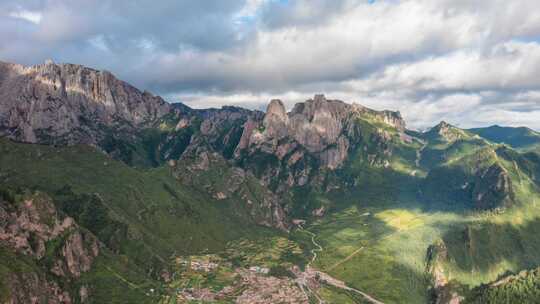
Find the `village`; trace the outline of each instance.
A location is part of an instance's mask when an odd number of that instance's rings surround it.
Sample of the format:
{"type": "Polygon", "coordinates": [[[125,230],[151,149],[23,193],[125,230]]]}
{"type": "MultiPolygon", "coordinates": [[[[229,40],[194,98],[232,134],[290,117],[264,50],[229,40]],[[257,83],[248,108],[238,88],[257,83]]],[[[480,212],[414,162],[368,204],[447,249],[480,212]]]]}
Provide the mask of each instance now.
{"type": "Polygon", "coordinates": [[[314,240],[314,235],[300,228],[299,232],[304,234],[313,242],[314,248],[311,252],[312,257],[308,259],[297,243],[282,237],[275,237],[260,241],[241,240],[230,243],[226,250],[218,254],[212,254],[185,256],[176,256],[172,258],[173,271],[168,282],[166,295],[159,304],[200,303],[272,304],[277,303],[304,304],[314,303],[323,304],[328,302],[323,294],[333,287],[333,292],[339,292],[346,293],[349,297],[355,295],[369,303],[380,304],[380,302],[361,291],[348,287],[345,283],[317,270],[310,265],[322,249],[314,240]]]}
{"type": "Polygon", "coordinates": [[[303,253],[298,244],[282,237],[275,237],[256,242],[245,239],[229,243],[225,251],[218,254],[211,254],[171,257],[172,271],[166,287],[166,295],[159,304],[194,303],[223,303],[258,304],[287,303],[300,304],[309,303],[309,294],[300,285],[292,270],[296,263],[287,260],[293,257],[303,257],[303,253]]]}
{"type": "Polygon", "coordinates": [[[203,256],[176,257],[174,261],[177,271],[172,275],[171,286],[174,292],[174,297],[169,297],[165,303],[217,302],[222,303],[259,304],[282,303],[308,303],[308,296],[298,286],[297,282],[291,278],[280,278],[269,275],[270,268],[260,265],[236,268],[232,267],[231,263],[215,255],[207,255],[203,256]]]}

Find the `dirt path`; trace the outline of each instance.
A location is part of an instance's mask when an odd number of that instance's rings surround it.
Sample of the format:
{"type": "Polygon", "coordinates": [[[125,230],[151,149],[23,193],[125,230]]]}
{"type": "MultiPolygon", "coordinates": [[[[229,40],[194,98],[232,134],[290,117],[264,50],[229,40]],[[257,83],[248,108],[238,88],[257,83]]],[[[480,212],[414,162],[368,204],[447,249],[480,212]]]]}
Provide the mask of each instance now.
{"type": "Polygon", "coordinates": [[[118,279],[127,284],[130,288],[135,289],[139,289],[140,287],[140,286],[133,283],[129,281],[119,274],[112,269],[110,267],[106,266],[106,269],[110,272],[118,279]]]}
{"type": "Polygon", "coordinates": [[[365,248],[363,247],[364,246],[360,247],[348,256],[338,262],[326,270],[329,271],[330,271],[334,269],[338,266],[346,262],[352,258],[357,254],[365,248]]]}
{"type": "MultiPolygon", "coordinates": [[[[330,271],[334,269],[338,266],[351,259],[359,253],[366,247],[362,246],[356,250],[352,253],[343,259],[339,261],[326,270],[330,271]]],[[[373,240],[374,243],[378,242],[387,238],[389,238],[397,234],[410,229],[411,228],[407,228],[407,229],[397,231],[389,233],[378,238],[373,240]]],[[[426,218],[429,216],[427,215],[419,215],[409,220],[414,220],[419,219],[426,218]]]]}
{"type": "MultiPolygon", "coordinates": [[[[124,220],[127,224],[128,221],[125,215],[121,214],[118,212],[108,204],[106,202],[103,198],[100,193],[96,192],[94,194],[101,202],[103,206],[120,219],[124,220]]],[[[147,249],[157,258],[163,263],[167,263],[167,260],[154,251],[153,248],[144,242],[143,241],[143,246],[147,249]]],[[[147,232],[145,228],[144,227],[141,231],[147,236],[154,238],[156,237],[151,234],[151,233],[147,232]]],[[[172,246],[171,249],[173,249],[172,246]]]]}
{"type": "Polygon", "coordinates": [[[359,290],[345,286],[343,289],[354,292],[362,296],[367,300],[374,304],[384,304],[384,303],[370,296],[370,295],[363,292],[359,290]]]}

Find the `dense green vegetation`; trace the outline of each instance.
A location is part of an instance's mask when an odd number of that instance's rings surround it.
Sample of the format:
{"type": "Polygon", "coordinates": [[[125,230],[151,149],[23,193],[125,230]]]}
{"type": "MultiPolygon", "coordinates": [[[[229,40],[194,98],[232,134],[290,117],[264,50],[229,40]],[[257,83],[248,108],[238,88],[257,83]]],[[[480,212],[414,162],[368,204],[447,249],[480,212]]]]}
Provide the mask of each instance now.
{"type": "MultiPolygon", "coordinates": [[[[164,164],[165,157],[156,148],[166,135],[174,137],[167,150],[177,156],[184,151],[194,131],[188,128],[175,131],[165,121],[161,129],[149,130],[138,144],[128,144],[110,137],[106,146],[119,161],[93,148],[84,146],[60,147],[21,144],[0,139],[0,182],[10,188],[0,192],[4,200],[14,200],[20,188],[42,191],[52,197],[59,211],[74,218],[81,226],[96,235],[106,246],[91,272],[86,272],[74,290],[81,284],[95,285],[94,303],[156,302],[164,294],[171,301],[176,288],[206,287],[219,289],[234,281],[234,267],[266,266],[275,277],[291,277],[290,267],[295,265],[304,270],[314,254],[311,232],[323,249],[311,265],[387,303],[424,303],[430,299],[433,274],[428,271],[427,250],[432,244],[439,244],[446,251],[436,262],[452,286],[471,303],[507,303],[526,302],[538,296],[537,271],[528,272],[497,286],[487,285],[509,272],[515,273],[540,266],[540,204],[540,155],[534,152],[517,151],[513,147],[529,151],[531,141],[524,139],[513,141],[515,131],[491,136],[492,130],[463,130],[447,125],[426,133],[409,133],[416,137],[404,138],[402,133],[369,116],[358,118],[356,130],[358,137],[344,166],[334,171],[322,170],[318,173],[326,177],[325,183],[292,188],[289,196],[280,197],[291,218],[306,219],[304,229],[294,229],[288,234],[254,225],[253,219],[264,219],[269,210],[264,209],[267,189],[253,176],[235,168],[225,159],[230,158],[239,139],[238,124],[230,124],[221,132],[219,141],[203,143],[209,150],[225,137],[232,136],[228,146],[221,147],[224,158],[208,156],[208,168],[195,172],[191,166],[202,166],[199,159],[185,158],[175,164],[164,164]],[[212,253],[223,265],[213,274],[183,272],[181,277],[165,286],[158,281],[161,269],[178,266],[170,260],[180,256],[204,259],[212,253]],[[493,186],[501,183],[501,176],[507,179],[510,193],[502,193],[493,186]],[[489,205],[478,205],[478,193],[491,195],[489,205]],[[314,216],[314,210],[324,210],[324,217],[314,216]],[[492,170],[496,173],[493,180],[486,180],[492,170]]],[[[303,168],[284,168],[275,157],[257,153],[246,164],[256,176],[277,166],[283,176],[269,182],[274,190],[290,170],[303,168]]],[[[10,263],[0,263],[0,276],[21,271],[41,271],[41,265],[0,248],[0,257],[10,263]]],[[[331,286],[323,286],[319,294],[330,303],[364,303],[357,295],[331,286]]],[[[8,293],[6,282],[0,279],[0,298],[8,293]]],[[[47,247],[47,255],[57,254],[58,248],[51,242],[47,247]]],[[[297,166],[309,166],[313,160],[307,156],[305,162],[297,166]]],[[[528,138],[537,136],[535,132],[522,135],[528,138]]]]}
{"type": "Polygon", "coordinates": [[[529,271],[523,271],[516,275],[511,275],[489,285],[483,285],[476,288],[471,292],[470,296],[466,299],[465,303],[491,303],[495,304],[502,303],[537,303],[540,298],[540,270],[539,268],[529,271]]]}
{"type": "MultiPolygon", "coordinates": [[[[427,292],[432,276],[426,272],[426,255],[428,246],[442,240],[448,249],[448,258],[441,262],[448,278],[462,291],[494,280],[505,272],[536,267],[540,262],[537,236],[540,231],[537,176],[538,157],[534,154],[520,154],[505,146],[491,145],[486,141],[469,133],[456,131],[454,140],[424,137],[428,143],[421,156],[420,168],[412,168],[407,171],[402,170],[397,161],[390,161],[390,166],[386,168],[367,167],[361,153],[352,158],[353,162],[339,173],[355,185],[350,192],[318,193],[303,197],[311,203],[330,206],[328,214],[323,218],[312,222],[307,228],[316,234],[320,244],[325,248],[315,264],[317,268],[345,281],[351,286],[371,294],[388,303],[424,303],[431,296],[427,292]],[[488,211],[476,211],[471,204],[471,187],[463,188],[463,184],[477,182],[479,173],[495,164],[507,172],[512,183],[515,205],[500,210],[488,211]],[[409,173],[415,170],[431,170],[427,177],[409,173]]],[[[401,150],[394,147],[392,159],[411,159],[403,150],[408,149],[406,145],[401,150]]],[[[420,143],[412,142],[409,149],[418,149],[420,143]]]]}
{"type": "MultiPolygon", "coordinates": [[[[244,229],[250,229],[250,235],[255,230],[244,220],[240,221],[238,215],[230,210],[230,205],[222,202],[218,203],[210,197],[202,195],[182,185],[173,177],[171,169],[164,167],[146,170],[138,170],[114,160],[92,148],[81,146],[60,148],[12,143],[7,140],[2,140],[0,146],[0,163],[2,182],[14,186],[28,187],[44,191],[56,198],[61,209],[92,227],[91,229],[99,234],[108,224],[100,221],[117,221],[118,230],[123,230],[122,226],[126,224],[134,235],[137,242],[119,240],[119,246],[140,246],[139,250],[124,250],[128,255],[138,251],[142,256],[151,252],[159,256],[166,256],[175,251],[186,253],[224,248],[226,242],[242,235],[244,229]],[[105,218],[95,219],[92,214],[106,214],[105,218]]],[[[107,240],[112,231],[103,231],[107,240]]]]}
{"type": "Polygon", "coordinates": [[[495,143],[504,143],[521,150],[532,150],[540,147],[540,133],[525,127],[503,127],[496,125],[490,127],[470,129],[470,132],[477,134],[486,139],[495,143]]]}
{"type": "MultiPolygon", "coordinates": [[[[14,287],[20,293],[30,292],[29,288],[40,288],[43,296],[42,301],[46,301],[47,282],[55,282],[64,290],[70,291],[72,295],[77,295],[81,286],[92,286],[95,291],[90,303],[123,303],[127,300],[132,301],[136,300],[141,303],[151,303],[157,299],[145,295],[146,289],[159,287],[158,282],[153,280],[146,275],[146,271],[129,260],[115,254],[106,248],[100,248],[101,254],[94,263],[93,267],[74,283],[68,277],[52,275],[48,270],[54,267],[55,261],[63,255],[63,248],[65,241],[70,235],[80,229],[85,233],[84,228],[73,227],[60,235],[46,242],[43,256],[38,259],[29,255],[17,253],[8,247],[0,246],[0,299],[8,297],[14,287]],[[28,278],[33,278],[28,282],[28,278]]],[[[12,212],[16,206],[28,199],[33,199],[40,213],[42,223],[52,227],[57,219],[49,217],[47,212],[41,210],[50,199],[47,195],[41,192],[34,192],[23,188],[15,189],[2,186],[0,190],[0,200],[2,200],[2,207],[12,212]]],[[[80,298],[75,296],[74,302],[79,304],[80,298]]],[[[59,217],[65,216],[60,212],[59,217]]]]}
{"type": "MultiPolygon", "coordinates": [[[[242,236],[255,237],[260,233],[265,234],[265,229],[256,226],[231,202],[217,202],[209,196],[198,193],[178,183],[171,169],[164,167],[141,170],[130,167],[90,147],[83,146],[59,147],[21,144],[0,139],[0,182],[12,189],[25,188],[42,191],[49,194],[60,211],[73,217],[78,223],[92,232],[107,245],[106,254],[101,256],[92,271],[84,275],[82,282],[91,282],[100,288],[96,296],[96,303],[126,303],[135,298],[143,302],[148,284],[156,284],[151,278],[158,278],[160,270],[167,266],[168,257],[173,254],[191,254],[206,251],[222,251],[228,242],[242,236]]],[[[18,263],[0,263],[5,267],[15,267],[18,263]]],[[[9,196],[10,192],[4,191],[2,196],[9,196]]],[[[15,261],[18,257],[9,260],[15,261]]]]}

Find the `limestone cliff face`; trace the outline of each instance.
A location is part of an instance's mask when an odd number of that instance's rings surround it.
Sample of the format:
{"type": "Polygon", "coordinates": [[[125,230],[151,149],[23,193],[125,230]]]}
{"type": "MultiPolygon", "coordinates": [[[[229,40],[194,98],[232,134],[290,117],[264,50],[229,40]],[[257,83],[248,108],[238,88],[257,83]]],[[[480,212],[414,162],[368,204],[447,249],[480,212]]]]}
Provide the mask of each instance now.
{"type": "Polygon", "coordinates": [[[127,131],[149,124],[169,111],[171,107],[160,98],[146,92],[141,92],[128,84],[117,79],[109,72],[95,70],[78,65],[49,63],[28,67],[0,62],[0,134],[21,141],[32,143],[51,143],[72,144],[76,143],[95,144],[101,139],[106,128],[115,128],[127,131]]]}
{"type": "Polygon", "coordinates": [[[250,145],[254,149],[260,149],[275,152],[280,159],[298,145],[302,147],[308,152],[315,154],[325,167],[335,169],[345,160],[350,143],[356,135],[353,129],[354,119],[366,112],[377,116],[385,123],[403,132],[405,125],[399,113],[387,111],[377,112],[355,104],[348,104],[338,100],[328,100],[322,95],[316,95],[313,99],[295,105],[291,112],[287,113],[282,102],[278,100],[272,100],[268,107],[260,129],[251,128],[243,134],[242,140],[243,144],[240,149],[250,145]]]}
{"type": "MultiPolygon", "coordinates": [[[[330,170],[338,169],[347,159],[351,150],[362,140],[357,119],[368,116],[401,132],[405,130],[405,125],[399,113],[387,111],[378,112],[356,104],[350,104],[337,100],[328,100],[322,95],[317,95],[312,99],[295,105],[288,114],[281,100],[272,100],[269,105],[262,121],[249,120],[245,125],[243,133],[235,153],[236,159],[257,158],[257,154],[266,154],[265,161],[270,163],[263,177],[269,184],[272,177],[280,176],[287,181],[288,186],[299,185],[305,185],[312,174],[320,168],[330,170]]],[[[379,142],[385,138],[372,139],[379,142]]],[[[262,164],[259,160],[257,165],[262,164]]]]}
{"type": "MultiPolygon", "coordinates": [[[[22,142],[60,145],[85,144],[97,146],[114,158],[133,166],[157,166],[192,158],[197,163],[204,163],[204,156],[216,153],[232,168],[239,168],[261,181],[268,193],[259,205],[264,211],[254,211],[266,225],[285,228],[283,204],[277,197],[293,186],[303,186],[309,183],[324,184],[324,170],[332,171],[341,168],[351,153],[362,139],[360,128],[356,121],[359,117],[368,116],[378,122],[403,132],[405,125],[399,113],[387,111],[377,112],[358,105],[327,99],[321,94],[305,102],[296,104],[289,113],[280,100],[272,100],[268,106],[266,113],[233,107],[225,107],[218,109],[196,110],[181,104],[171,105],[147,92],[141,92],[128,84],[117,79],[108,72],[95,70],[77,65],[48,63],[30,67],[0,62],[0,135],[22,142]]],[[[384,147],[387,139],[383,131],[379,130],[370,140],[384,147]]]]}
{"type": "Polygon", "coordinates": [[[212,150],[220,152],[227,159],[231,158],[236,148],[240,143],[241,136],[247,122],[251,120],[260,120],[262,117],[262,113],[257,111],[252,111],[236,107],[229,107],[227,106],[220,109],[199,110],[194,113],[202,122],[200,123],[199,132],[195,135],[194,140],[209,145],[212,150]]]}
{"type": "MultiPolygon", "coordinates": [[[[88,144],[100,146],[107,152],[123,160],[122,148],[140,140],[137,133],[147,127],[154,127],[167,113],[178,119],[174,128],[177,133],[183,129],[195,126],[197,142],[204,142],[228,158],[251,153],[257,150],[277,156],[280,161],[287,157],[290,166],[306,158],[306,153],[323,167],[332,170],[341,166],[347,157],[349,149],[356,139],[352,125],[356,116],[368,113],[384,123],[403,130],[405,125],[399,113],[387,111],[377,112],[355,104],[349,104],[336,100],[328,100],[322,95],[316,95],[313,99],[297,104],[288,114],[281,100],[272,100],[265,113],[232,107],[225,107],[221,109],[195,110],[185,106],[173,106],[147,92],[141,92],[128,84],[117,79],[109,72],[95,70],[78,65],[48,63],[29,67],[0,62],[0,136],[7,136],[15,140],[31,143],[56,144],[88,144]]],[[[177,159],[186,148],[185,142],[193,138],[179,139],[172,133],[162,139],[157,148],[164,160],[177,159]]]]}
{"type": "MultiPolygon", "coordinates": [[[[280,143],[283,139],[301,146],[311,153],[320,153],[326,150],[329,146],[337,144],[342,134],[344,125],[347,117],[350,113],[349,108],[351,106],[339,101],[328,101],[322,95],[318,95],[313,99],[306,102],[297,104],[290,113],[287,113],[282,102],[278,100],[271,101],[268,107],[262,123],[262,131],[258,130],[249,134],[249,144],[267,151],[277,152],[278,157],[283,157],[294,145],[283,145],[280,143]]],[[[329,163],[328,166],[332,167],[337,164],[329,163]]],[[[345,140],[342,136],[341,141],[345,140]]]]}

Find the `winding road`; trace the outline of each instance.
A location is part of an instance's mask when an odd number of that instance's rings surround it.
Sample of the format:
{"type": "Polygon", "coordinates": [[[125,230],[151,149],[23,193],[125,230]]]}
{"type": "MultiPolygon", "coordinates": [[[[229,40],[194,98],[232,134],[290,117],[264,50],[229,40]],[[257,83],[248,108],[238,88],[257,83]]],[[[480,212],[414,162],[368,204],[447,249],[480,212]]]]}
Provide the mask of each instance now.
{"type": "Polygon", "coordinates": [[[317,256],[317,252],[321,252],[323,251],[323,247],[318,243],[315,240],[316,236],[317,235],[307,230],[304,230],[301,226],[301,230],[307,233],[311,236],[311,240],[314,246],[316,247],[318,247],[311,250],[312,255],[312,259],[311,260],[307,265],[309,267],[310,267],[312,263],[316,260],[317,256]]]}
{"type": "MultiPolygon", "coordinates": [[[[354,288],[347,286],[344,282],[334,278],[324,272],[318,271],[311,267],[311,264],[315,262],[316,258],[318,257],[317,252],[322,252],[324,249],[320,244],[316,242],[316,234],[310,231],[306,230],[300,225],[299,228],[301,231],[305,232],[311,236],[311,240],[313,244],[316,248],[311,250],[312,256],[313,254],[311,261],[307,264],[306,269],[302,276],[296,279],[304,292],[303,285],[316,297],[320,304],[326,303],[318,295],[307,286],[306,278],[313,277],[318,277],[320,281],[322,281],[332,286],[348,291],[356,293],[360,295],[365,299],[371,303],[376,304],[385,304],[372,296],[366,293],[354,288]]],[[[351,257],[360,251],[363,247],[359,248],[351,257]]],[[[348,259],[346,258],[340,262],[340,264],[348,259]]]]}

